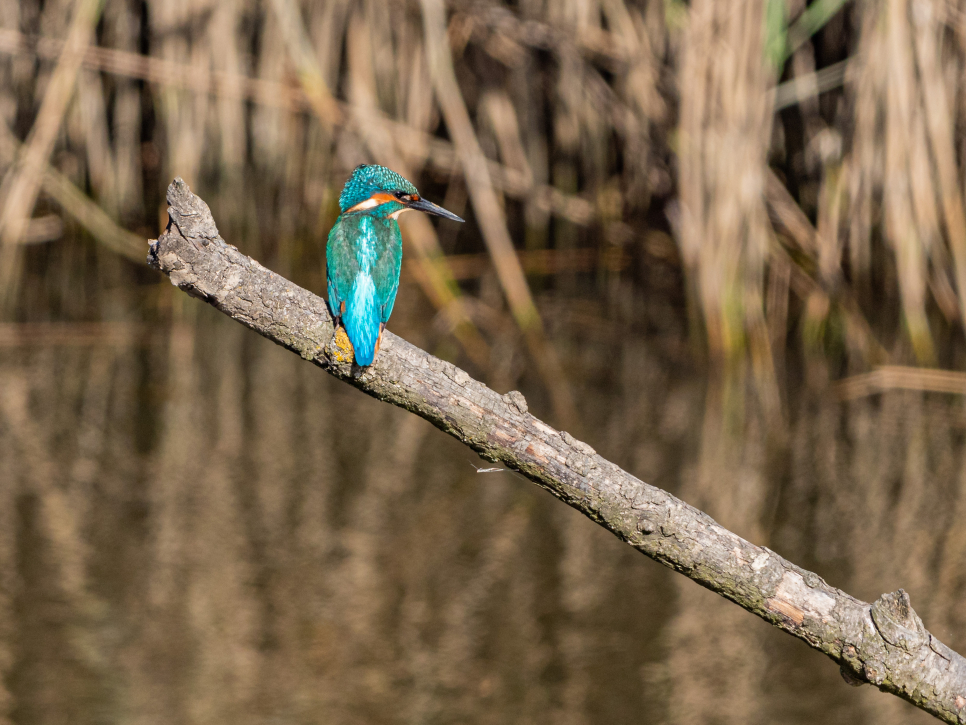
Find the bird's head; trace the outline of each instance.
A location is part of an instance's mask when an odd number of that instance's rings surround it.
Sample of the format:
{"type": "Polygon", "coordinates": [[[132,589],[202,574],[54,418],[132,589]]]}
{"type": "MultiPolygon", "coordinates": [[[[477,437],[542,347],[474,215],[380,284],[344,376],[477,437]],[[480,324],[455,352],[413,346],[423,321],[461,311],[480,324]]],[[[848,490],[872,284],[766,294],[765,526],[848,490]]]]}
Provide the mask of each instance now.
{"type": "Polygon", "coordinates": [[[339,199],[340,209],[343,214],[365,213],[384,218],[396,219],[402,213],[409,210],[422,211],[456,221],[463,222],[461,218],[434,204],[421,198],[415,186],[399,174],[385,167],[377,165],[361,165],[356,168],[344,187],[339,199]]]}

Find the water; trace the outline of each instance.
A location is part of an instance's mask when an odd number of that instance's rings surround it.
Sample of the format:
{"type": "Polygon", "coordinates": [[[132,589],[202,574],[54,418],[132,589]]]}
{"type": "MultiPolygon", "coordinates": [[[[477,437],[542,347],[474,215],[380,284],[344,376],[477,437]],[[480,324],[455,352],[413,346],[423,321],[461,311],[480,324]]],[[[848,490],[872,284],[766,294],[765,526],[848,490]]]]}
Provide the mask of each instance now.
{"type": "MultiPolygon", "coordinates": [[[[929,717],[891,696],[845,685],[832,662],[724,600],[638,554],[599,527],[511,472],[475,473],[476,456],[422,420],[368,398],[193,300],[185,300],[181,323],[98,329],[86,337],[0,347],[0,652],[7,720],[18,723],[580,723],[915,723],[929,717]]],[[[867,602],[902,585],[929,629],[959,651],[966,650],[964,412],[960,397],[893,392],[844,404],[825,392],[800,392],[789,403],[788,436],[776,442],[751,414],[736,433],[706,413],[705,373],[689,362],[686,348],[571,325],[556,336],[575,386],[582,436],[603,455],[651,483],[669,489],[755,543],[765,544],[867,602]]],[[[432,335],[405,306],[395,329],[419,345],[432,344],[432,335]]],[[[540,416],[541,392],[525,376],[517,381],[540,416]]],[[[575,319],[560,302],[550,320],[575,319]]]]}

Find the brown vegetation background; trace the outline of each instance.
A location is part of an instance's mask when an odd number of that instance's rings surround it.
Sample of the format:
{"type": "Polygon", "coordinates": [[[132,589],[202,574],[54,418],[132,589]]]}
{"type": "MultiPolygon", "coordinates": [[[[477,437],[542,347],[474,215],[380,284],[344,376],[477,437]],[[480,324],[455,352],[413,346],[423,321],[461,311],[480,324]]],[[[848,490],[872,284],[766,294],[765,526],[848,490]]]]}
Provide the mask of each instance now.
{"type": "Polygon", "coordinates": [[[421,420],[357,394],[179,292],[144,265],[146,242],[165,222],[164,187],[179,175],[211,205],[226,240],[315,292],[324,291],[324,247],[342,183],[356,163],[379,162],[406,174],[426,196],[467,218],[465,226],[404,216],[405,270],[392,330],[503,390],[522,389],[533,413],[567,429],[634,474],[681,496],[753,542],[767,545],[865,601],[904,586],[931,632],[966,651],[966,346],[966,162],[966,4],[955,0],[519,0],[501,3],[430,0],[0,0],[0,722],[21,723],[811,723],[924,723],[926,715],[869,688],[849,689],[827,660],[644,558],[509,472],[475,473],[484,463],[421,420]]]}

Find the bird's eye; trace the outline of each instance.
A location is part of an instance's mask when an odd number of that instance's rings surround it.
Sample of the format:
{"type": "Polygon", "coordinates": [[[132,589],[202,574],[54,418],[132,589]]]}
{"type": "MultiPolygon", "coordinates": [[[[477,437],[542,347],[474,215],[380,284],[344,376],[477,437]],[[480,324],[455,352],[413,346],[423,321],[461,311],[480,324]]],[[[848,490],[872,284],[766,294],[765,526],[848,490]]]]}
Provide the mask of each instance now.
{"type": "Polygon", "coordinates": [[[404,192],[400,190],[397,190],[393,192],[394,196],[398,199],[402,199],[406,196],[404,192]]]}

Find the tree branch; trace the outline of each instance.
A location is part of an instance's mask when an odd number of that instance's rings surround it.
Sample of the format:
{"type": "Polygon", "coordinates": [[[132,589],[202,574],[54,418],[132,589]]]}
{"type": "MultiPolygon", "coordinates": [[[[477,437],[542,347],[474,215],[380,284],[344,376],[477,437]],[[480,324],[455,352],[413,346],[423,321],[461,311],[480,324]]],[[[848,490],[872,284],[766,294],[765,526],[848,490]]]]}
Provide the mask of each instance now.
{"type": "Polygon", "coordinates": [[[766,548],[753,545],[716,523],[707,515],[662,490],[642,482],[596,454],[591,447],[529,415],[524,397],[516,391],[500,395],[459,369],[386,332],[375,364],[365,369],[352,365],[352,351],[336,342],[332,318],[323,299],[268,270],[227,243],[220,236],[207,205],[178,178],[168,187],[169,223],[163,235],[151,244],[148,263],[168,275],[172,283],[255,331],[372,396],[415,413],[455,437],[488,460],[499,461],[522,474],[649,557],[685,575],[833,658],[850,684],[871,683],[950,723],[966,723],[966,660],[927,632],[903,590],[884,595],[871,605],[846,594],[766,548]]]}

